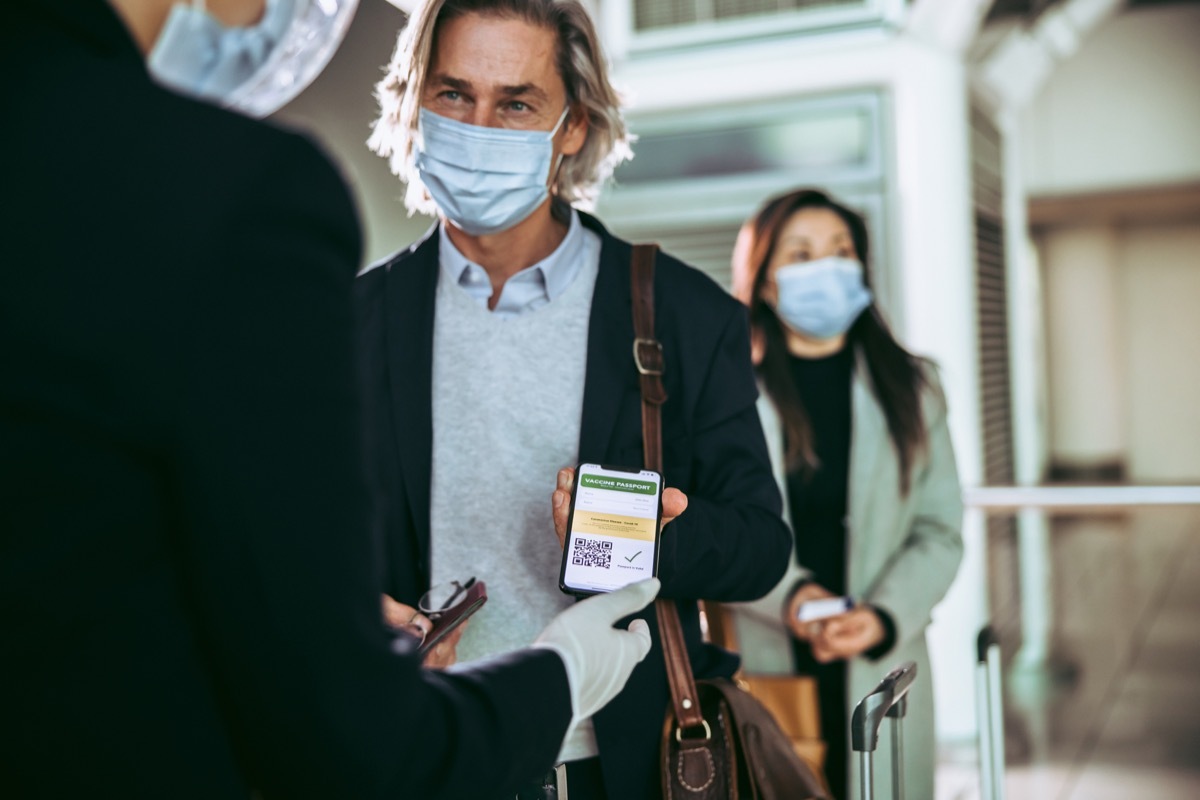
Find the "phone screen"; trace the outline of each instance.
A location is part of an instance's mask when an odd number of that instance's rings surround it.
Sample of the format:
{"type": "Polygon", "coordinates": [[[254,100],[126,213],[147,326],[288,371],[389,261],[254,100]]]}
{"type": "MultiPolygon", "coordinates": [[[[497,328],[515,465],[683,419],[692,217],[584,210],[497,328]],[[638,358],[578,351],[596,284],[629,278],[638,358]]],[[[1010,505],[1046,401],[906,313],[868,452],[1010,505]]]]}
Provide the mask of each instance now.
{"type": "Polygon", "coordinates": [[[577,469],[560,578],[560,588],[565,592],[580,594],[607,592],[656,575],[658,534],[661,517],[662,478],[658,473],[648,470],[629,470],[582,463],[577,469]]]}

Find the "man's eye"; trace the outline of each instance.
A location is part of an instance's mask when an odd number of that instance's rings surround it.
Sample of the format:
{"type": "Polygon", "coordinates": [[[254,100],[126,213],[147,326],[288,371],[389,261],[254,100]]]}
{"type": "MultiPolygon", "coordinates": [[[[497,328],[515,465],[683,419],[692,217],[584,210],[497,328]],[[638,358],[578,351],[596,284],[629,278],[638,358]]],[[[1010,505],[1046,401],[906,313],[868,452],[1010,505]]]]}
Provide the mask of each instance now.
{"type": "Polygon", "coordinates": [[[530,109],[529,108],[528,105],[521,101],[512,101],[509,105],[509,110],[516,112],[524,112],[530,109]]]}
{"type": "Polygon", "coordinates": [[[441,97],[446,100],[452,101],[456,101],[461,98],[461,94],[459,92],[452,90],[447,90],[441,93],[441,97]]]}

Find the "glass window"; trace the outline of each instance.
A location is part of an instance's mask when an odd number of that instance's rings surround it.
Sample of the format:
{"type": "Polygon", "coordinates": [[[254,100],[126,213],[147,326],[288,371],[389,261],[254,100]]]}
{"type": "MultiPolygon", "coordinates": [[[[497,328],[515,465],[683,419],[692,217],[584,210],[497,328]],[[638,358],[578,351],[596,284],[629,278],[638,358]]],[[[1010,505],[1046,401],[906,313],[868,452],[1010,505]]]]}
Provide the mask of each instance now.
{"type": "Polygon", "coordinates": [[[782,172],[795,174],[815,181],[835,179],[877,180],[882,174],[879,128],[879,102],[876,93],[861,93],[767,108],[729,109],[710,114],[680,115],[654,121],[631,122],[639,138],[634,147],[637,156],[620,167],[615,175],[618,185],[631,187],[646,184],[782,172]]]}
{"type": "Polygon", "coordinates": [[[870,0],[634,0],[634,26],[637,31],[707,22],[715,20],[742,18],[816,9],[858,9],[871,6],[870,0]]]}

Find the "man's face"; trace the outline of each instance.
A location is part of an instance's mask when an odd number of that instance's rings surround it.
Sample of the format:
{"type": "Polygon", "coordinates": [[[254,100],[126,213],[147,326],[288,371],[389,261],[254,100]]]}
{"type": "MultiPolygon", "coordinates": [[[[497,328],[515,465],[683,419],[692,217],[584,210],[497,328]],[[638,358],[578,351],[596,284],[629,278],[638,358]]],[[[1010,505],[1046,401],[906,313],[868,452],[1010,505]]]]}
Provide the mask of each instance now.
{"type": "MultiPolygon", "coordinates": [[[[476,126],[526,130],[551,130],[567,106],[566,88],[557,68],[557,42],[555,32],[520,20],[470,13],[442,23],[438,30],[435,51],[422,98],[422,106],[436,114],[476,126]]],[[[555,137],[555,151],[571,156],[581,148],[586,136],[586,126],[568,117],[555,137]]]]}

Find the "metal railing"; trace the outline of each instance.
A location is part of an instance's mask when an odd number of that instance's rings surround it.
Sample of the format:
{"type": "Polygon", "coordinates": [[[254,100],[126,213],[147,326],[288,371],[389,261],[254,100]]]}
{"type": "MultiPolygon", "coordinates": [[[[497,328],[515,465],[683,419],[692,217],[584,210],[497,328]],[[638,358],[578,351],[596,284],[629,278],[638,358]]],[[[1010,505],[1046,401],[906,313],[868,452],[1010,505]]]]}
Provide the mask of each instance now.
{"type": "Polygon", "coordinates": [[[1051,658],[1051,626],[1054,590],[1049,528],[1047,512],[1068,510],[1088,512],[1120,509],[1200,506],[1200,485],[1054,485],[990,486],[964,488],[963,493],[964,506],[979,513],[990,514],[1014,513],[1018,515],[1018,561],[1021,619],[1023,643],[1017,655],[1018,665],[1044,672],[1051,658]]]}
{"type": "Polygon", "coordinates": [[[1200,486],[1164,486],[1120,485],[1098,486],[1054,485],[1032,486],[1000,486],[970,487],[963,490],[964,504],[968,507],[989,510],[1016,509],[1048,509],[1071,508],[1103,509],[1125,507],[1200,505],[1200,486]]]}

